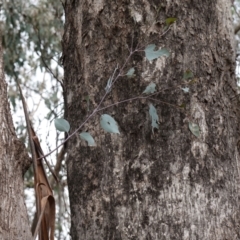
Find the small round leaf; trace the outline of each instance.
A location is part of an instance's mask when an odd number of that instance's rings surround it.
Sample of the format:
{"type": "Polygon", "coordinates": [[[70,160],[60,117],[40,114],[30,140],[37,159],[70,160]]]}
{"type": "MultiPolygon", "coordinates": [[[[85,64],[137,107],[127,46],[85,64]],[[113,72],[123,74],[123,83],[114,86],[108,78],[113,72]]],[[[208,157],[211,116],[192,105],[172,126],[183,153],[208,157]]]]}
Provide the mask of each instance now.
{"type": "Polygon", "coordinates": [[[193,78],[194,75],[193,74],[191,71],[192,70],[186,70],[184,73],[183,79],[184,78],[186,80],[192,78],[193,78]]]}
{"type": "Polygon", "coordinates": [[[167,58],[169,55],[169,51],[165,48],[163,48],[159,50],[154,50],[156,46],[155,44],[151,44],[147,46],[144,51],[145,51],[146,58],[150,61],[151,61],[165,55],[167,58]]]}
{"type": "Polygon", "coordinates": [[[120,132],[119,132],[117,123],[111,116],[107,114],[103,114],[102,116],[101,114],[100,123],[101,127],[107,132],[112,133],[116,133],[120,134],[120,132]]]}
{"type": "Polygon", "coordinates": [[[84,140],[88,142],[88,146],[96,146],[96,144],[92,136],[87,132],[82,132],[81,134],[80,132],[80,137],[83,141],[84,140]]]}
{"type": "Polygon", "coordinates": [[[154,93],[156,91],[155,86],[156,88],[156,84],[154,83],[150,83],[146,88],[143,93],[147,94],[154,93]]]}
{"type": "Polygon", "coordinates": [[[60,119],[55,119],[54,122],[56,129],[61,132],[69,132],[70,128],[70,125],[68,121],[62,118],[58,118],[60,119]]]}
{"type": "Polygon", "coordinates": [[[189,92],[189,88],[187,87],[183,88],[182,89],[184,93],[188,93],[189,92]]]}
{"type": "Polygon", "coordinates": [[[189,128],[192,133],[193,134],[197,137],[201,136],[200,135],[200,132],[199,125],[194,123],[189,122],[189,128]]]}
{"type": "Polygon", "coordinates": [[[134,76],[135,69],[134,68],[130,68],[126,75],[128,75],[126,76],[130,78],[134,76]]]}

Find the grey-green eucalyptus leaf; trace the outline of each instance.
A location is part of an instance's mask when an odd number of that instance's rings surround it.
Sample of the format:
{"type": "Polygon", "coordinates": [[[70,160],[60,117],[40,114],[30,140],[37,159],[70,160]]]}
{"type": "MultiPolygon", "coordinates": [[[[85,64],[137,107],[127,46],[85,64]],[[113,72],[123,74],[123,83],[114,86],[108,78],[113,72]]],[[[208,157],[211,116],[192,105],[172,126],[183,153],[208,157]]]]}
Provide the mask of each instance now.
{"type": "Polygon", "coordinates": [[[159,119],[156,109],[151,103],[149,106],[149,112],[152,122],[151,126],[152,126],[153,129],[156,128],[158,129],[159,127],[158,125],[159,119]]]}
{"type": "Polygon", "coordinates": [[[181,89],[185,92],[183,93],[188,93],[189,92],[189,88],[187,87],[181,89]]]}
{"type": "Polygon", "coordinates": [[[148,94],[154,93],[156,91],[155,86],[156,88],[156,84],[154,83],[150,83],[143,92],[143,93],[148,94]]]}
{"type": "Polygon", "coordinates": [[[126,75],[128,76],[126,77],[132,78],[130,77],[134,77],[135,68],[134,70],[134,68],[130,68],[126,75]]]}
{"type": "Polygon", "coordinates": [[[60,119],[55,119],[54,121],[55,127],[58,131],[63,132],[69,132],[70,128],[70,125],[68,121],[62,118],[58,118],[60,119]]]}
{"type": "Polygon", "coordinates": [[[150,61],[158,58],[162,56],[164,56],[168,57],[169,55],[169,51],[165,48],[163,48],[159,50],[154,50],[156,46],[155,44],[151,44],[147,46],[144,51],[145,51],[146,58],[150,61]]]}
{"type": "Polygon", "coordinates": [[[189,128],[192,133],[193,134],[197,137],[201,136],[200,135],[200,130],[199,125],[191,122],[189,122],[189,128]]]}
{"type": "Polygon", "coordinates": [[[93,138],[90,133],[86,132],[82,132],[81,134],[80,132],[80,138],[83,140],[87,141],[89,147],[90,146],[96,146],[96,144],[93,138]]]}
{"type": "Polygon", "coordinates": [[[120,134],[118,127],[118,125],[116,121],[111,116],[107,114],[103,114],[102,116],[101,114],[100,123],[101,127],[107,132],[112,133],[116,133],[120,134]]]}

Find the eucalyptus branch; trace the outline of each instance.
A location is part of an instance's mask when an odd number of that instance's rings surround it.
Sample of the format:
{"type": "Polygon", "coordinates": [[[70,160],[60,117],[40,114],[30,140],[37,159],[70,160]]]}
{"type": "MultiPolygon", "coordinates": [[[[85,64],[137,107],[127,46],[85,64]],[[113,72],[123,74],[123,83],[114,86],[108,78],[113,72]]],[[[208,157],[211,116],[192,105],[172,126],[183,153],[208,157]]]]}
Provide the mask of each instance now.
{"type": "MultiPolygon", "coordinates": [[[[85,119],[78,128],[74,130],[71,134],[67,134],[67,136],[65,140],[55,148],[43,157],[47,157],[55,151],[61,146],[63,145],[71,138],[97,113],[101,111],[120,104],[136,100],[145,99],[149,99],[160,102],[179,109],[183,110],[182,108],[176,105],[172,104],[153,98],[153,97],[162,92],[168,90],[186,90],[181,88],[182,86],[190,84],[191,82],[179,84],[178,86],[166,88],[156,92],[155,88],[156,84],[150,83],[148,87],[145,90],[141,95],[137,96],[114,103],[104,107],[100,107],[105,100],[107,96],[111,91],[114,85],[120,77],[126,76],[124,73],[125,69],[131,58],[136,52],[140,52],[145,51],[146,57],[149,61],[153,60],[163,55],[169,55],[169,53],[166,49],[162,50],[154,50],[155,46],[154,44],[148,45],[145,49],[141,51],[142,47],[138,48],[138,46],[133,50],[133,39],[131,47],[132,48],[128,48],[129,54],[127,58],[120,69],[117,64],[117,66],[114,70],[112,75],[109,79],[105,88],[105,92],[97,106],[92,111],[85,119]],[[148,94],[145,96],[143,96],[143,93],[148,94]]],[[[112,117],[104,113],[101,117],[101,125],[105,130],[110,132],[119,133],[118,129],[114,128],[109,130],[104,124],[114,125],[115,124],[117,125],[112,117]],[[103,124],[102,122],[104,117],[113,120],[107,120],[103,124]]],[[[157,121],[158,118],[155,107],[150,104],[150,112],[151,117],[155,117],[154,121],[157,121]]],[[[166,31],[163,32],[160,36],[164,35],[169,31],[170,27],[168,27],[166,31]]],[[[128,77],[133,77],[134,70],[131,74],[127,74],[128,77]]],[[[69,123],[65,120],[68,126],[67,129],[71,129],[69,123]]],[[[152,123],[152,127],[155,128],[157,123],[152,123]]],[[[62,128],[58,129],[63,132],[62,128]]],[[[68,132],[70,130],[65,130],[63,131],[68,132]]],[[[92,138],[93,143],[95,141],[92,138]]],[[[80,135],[82,138],[81,134],[80,135]]]]}
{"type": "MultiPolygon", "coordinates": [[[[106,91],[104,95],[98,105],[92,112],[91,114],[87,116],[85,120],[74,132],[67,136],[67,137],[64,141],[51,151],[47,154],[41,157],[40,159],[44,157],[46,157],[50,155],[54,152],[64,144],[80,130],[89,120],[90,119],[97,113],[99,108],[105,99],[109,92],[110,91],[106,91]]],[[[135,52],[136,50],[133,51],[132,50],[121,68],[118,74],[112,82],[111,84],[111,88],[117,80],[121,77],[121,73],[122,73],[125,67],[129,61],[131,57],[135,52]]],[[[116,69],[117,68],[115,68],[113,76],[114,76],[116,69]]]]}
{"type": "Polygon", "coordinates": [[[100,102],[97,107],[93,110],[91,114],[87,116],[83,123],[72,133],[60,144],[54,149],[44,156],[42,157],[46,157],[50,155],[54,152],[65,143],[72,137],[89,121],[96,113],[109,108],[117,105],[120,104],[133,101],[135,100],[146,99],[150,99],[156,101],[158,101],[162,103],[179,109],[183,111],[184,111],[182,108],[176,105],[168,103],[164,101],[152,98],[151,97],[161,93],[167,90],[173,89],[180,90],[181,90],[179,86],[175,86],[177,87],[166,88],[157,92],[150,94],[146,96],[139,95],[139,96],[134,97],[120,101],[117,102],[104,107],[100,108],[100,106],[102,103],[107,94],[106,92],[105,94],[100,102]]]}

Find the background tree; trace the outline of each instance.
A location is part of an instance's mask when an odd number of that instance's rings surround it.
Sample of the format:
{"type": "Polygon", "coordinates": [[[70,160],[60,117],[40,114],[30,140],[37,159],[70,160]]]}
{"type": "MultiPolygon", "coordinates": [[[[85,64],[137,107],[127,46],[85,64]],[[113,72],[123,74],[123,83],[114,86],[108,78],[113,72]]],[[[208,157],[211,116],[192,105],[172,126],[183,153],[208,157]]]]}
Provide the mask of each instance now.
{"type": "Polygon", "coordinates": [[[0,191],[0,239],[30,239],[31,235],[29,222],[23,196],[23,174],[30,163],[30,160],[22,142],[17,139],[14,129],[12,119],[10,113],[10,109],[7,96],[7,86],[4,77],[2,54],[3,50],[0,44],[0,103],[0,119],[1,123],[0,130],[0,191]]]}
{"type": "Polygon", "coordinates": [[[166,47],[171,53],[169,58],[160,58],[151,62],[147,61],[143,52],[138,51],[127,63],[120,75],[126,74],[129,69],[134,66],[136,76],[132,78],[120,77],[102,105],[106,106],[133,96],[140,95],[151,81],[155,83],[159,92],[152,100],[131,101],[116,105],[101,112],[110,114],[118,122],[121,134],[117,136],[102,131],[99,126],[99,116],[91,119],[83,128],[94,136],[97,147],[91,148],[82,143],[76,135],[68,143],[68,158],[67,163],[71,213],[72,218],[71,237],[75,239],[238,239],[239,211],[239,153],[238,149],[239,125],[238,99],[236,95],[236,81],[234,72],[235,60],[235,49],[230,7],[230,1],[219,0],[215,1],[149,1],[66,1],[65,5],[66,21],[63,42],[64,86],[64,96],[66,107],[66,118],[70,121],[72,132],[83,122],[86,116],[94,110],[104,95],[107,82],[117,65],[121,68],[129,55],[129,50],[144,49],[150,42],[160,47],[166,47]],[[152,129],[148,112],[150,102],[155,105],[159,118],[159,130],[152,129]],[[200,136],[196,137],[189,129],[189,124],[195,124],[200,130],[200,136]],[[163,34],[168,24],[166,18],[177,18],[167,33],[163,34]],[[182,89],[187,84],[190,92],[185,93],[182,89]]]}
{"type": "MultiPolygon", "coordinates": [[[[27,144],[27,136],[25,120],[23,115],[22,104],[18,97],[19,91],[14,80],[20,81],[30,112],[30,116],[38,135],[42,141],[45,152],[55,145],[59,140],[59,136],[54,129],[51,128],[52,119],[61,116],[63,113],[62,95],[61,90],[62,70],[60,65],[61,49],[61,39],[63,28],[63,10],[61,2],[41,0],[33,3],[28,1],[17,0],[17,1],[5,0],[0,3],[0,22],[2,34],[1,35],[4,51],[4,67],[6,75],[6,80],[8,84],[8,94],[14,117],[14,126],[17,134],[20,139],[27,144]]],[[[55,186],[55,196],[58,212],[56,222],[56,239],[62,239],[67,233],[69,216],[65,211],[63,198],[64,192],[55,186]]],[[[31,167],[25,175],[24,183],[25,187],[24,195],[27,205],[30,222],[32,222],[35,208],[35,200],[33,188],[33,173],[31,167]]],[[[65,150],[63,149],[55,154],[51,155],[48,159],[59,175],[61,182],[65,185],[66,179],[65,174],[62,168],[65,150]]],[[[49,179],[54,183],[53,179],[49,179]]]]}

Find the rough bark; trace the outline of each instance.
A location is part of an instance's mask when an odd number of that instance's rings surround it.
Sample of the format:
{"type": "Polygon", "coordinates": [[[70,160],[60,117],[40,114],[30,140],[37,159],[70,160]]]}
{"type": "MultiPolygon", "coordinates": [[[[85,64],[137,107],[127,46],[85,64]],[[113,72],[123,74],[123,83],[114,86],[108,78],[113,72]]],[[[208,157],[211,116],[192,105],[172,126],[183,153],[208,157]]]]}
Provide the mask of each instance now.
{"type": "Polygon", "coordinates": [[[103,105],[107,105],[140,94],[150,82],[155,82],[158,90],[169,89],[157,94],[158,101],[149,100],[134,101],[112,107],[102,112],[112,115],[119,123],[121,134],[116,136],[102,131],[99,125],[99,114],[85,125],[83,130],[88,130],[96,140],[98,146],[94,148],[87,147],[76,135],[68,143],[68,156],[67,167],[72,221],[71,234],[73,239],[208,239],[216,240],[240,238],[239,231],[240,218],[239,205],[239,154],[238,150],[239,130],[239,114],[237,108],[236,86],[234,72],[234,53],[233,32],[231,20],[230,1],[222,0],[207,1],[189,0],[158,1],[152,0],[147,1],[121,0],[117,1],[103,0],[83,0],[67,1],[65,6],[66,20],[63,42],[63,60],[65,73],[64,82],[64,92],[66,108],[66,117],[70,122],[72,131],[76,129],[88,114],[86,96],[90,99],[90,112],[97,106],[105,92],[106,83],[118,63],[121,67],[129,54],[128,49],[133,41],[133,47],[154,43],[159,47],[166,47],[171,51],[170,57],[148,62],[142,52],[135,55],[127,65],[125,71],[135,65],[136,77],[132,79],[123,76],[116,84],[103,105]],[[157,110],[160,119],[159,130],[152,132],[148,109],[148,103],[153,103],[157,110]],[[178,86],[184,83],[183,75],[186,70],[192,70],[195,79],[190,86],[190,93],[184,93],[178,86]],[[198,123],[201,131],[200,138],[195,137],[189,130],[188,122],[198,123]],[[165,35],[161,36],[165,26],[165,20],[169,17],[177,17],[176,21],[165,35]],[[173,106],[184,106],[183,110],[173,106]]]}
{"type": "Polygon", "coordinates": [[[31,239],[30,227],[25,204],[24,203],[23,180],[23,174],[30,162],[23,144],[16,137],[10,112],[7,96],[7,85],[4,78],[4,75],[2,59],[2,48],[0,43],[0,240],[20,240],[31,239]]]}

